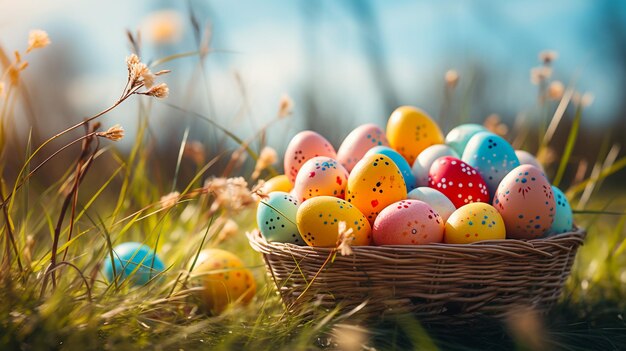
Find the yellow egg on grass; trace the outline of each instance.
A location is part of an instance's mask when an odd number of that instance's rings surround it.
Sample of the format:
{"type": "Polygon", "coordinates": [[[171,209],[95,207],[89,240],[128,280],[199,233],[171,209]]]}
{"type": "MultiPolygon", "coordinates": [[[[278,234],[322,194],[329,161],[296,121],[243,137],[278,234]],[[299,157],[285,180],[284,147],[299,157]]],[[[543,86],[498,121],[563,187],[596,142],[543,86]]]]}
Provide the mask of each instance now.
{"type": "Polygon", "coordinates": [[[423,150],[432,145],[444,143],[444,136],[438,125],[423,111],[417,108],[409,106],[401,106],[394,111],[389,118],[387,125],[386,134],[390,146],[404,157],[411,166],[414,161],[423,150]]]}
{"type": "Polygon", "coordinates": [[[209,249],[201,251],[199,259],[192,273],[192,278],[193,282],[201,286],[200,296],[207,310],[213,314],[219,314],[225,310],[230,304],[237,303],[246,304],[250,302],[256,293],[256,283],[250,270],[244,267],[243,262],[235,255],[227,251],[219,249],[209,249]]]}
{"type": "Polygon", "coordinates": [[[465,244],[485,240],[502,240],[506,238],[506,232],[504,222],[499,212],[492,206],[488,204],[479,202],[470,203],[459,208],[450,215],[445,225],[444,242],[450,244],[465,244]]]}
{"type": "Polygon", "coordinates": [[[262,187],[262,191],[266,194],[276,191],[280,191],[288,193],[293,189],[293,185],[290,181],[287,175],[282,174],[273,177],[266,181],[262,187]]]}

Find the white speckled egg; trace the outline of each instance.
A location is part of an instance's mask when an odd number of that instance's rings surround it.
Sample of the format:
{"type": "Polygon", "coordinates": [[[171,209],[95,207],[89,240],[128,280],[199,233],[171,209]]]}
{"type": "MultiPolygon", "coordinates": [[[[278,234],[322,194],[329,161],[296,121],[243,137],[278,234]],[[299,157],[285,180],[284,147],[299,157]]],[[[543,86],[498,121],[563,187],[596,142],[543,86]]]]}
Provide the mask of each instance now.
{"type": "Polygon", "coordinates": [[[285,192],[276,191],[269,194],[267,199],[261,201],[258,206],[257,213],[257,224],[260,231],[263,236],[267,241],[274,242],[291,243],[301,245],[305,244],[299,233],[296,222],[296,217],[299,205],[298,200],[294,197],[285,192]]]}
{"type": "Polygon", "coordinates": [[[414,189],[408,193],[408,198],[418,200],[425,202],[431,206],[442,218],[445,223],[449,217],[456,209],[453,203],[449,200],[447,196],[435,189],[428,187],[421,187],[414,189]]]}

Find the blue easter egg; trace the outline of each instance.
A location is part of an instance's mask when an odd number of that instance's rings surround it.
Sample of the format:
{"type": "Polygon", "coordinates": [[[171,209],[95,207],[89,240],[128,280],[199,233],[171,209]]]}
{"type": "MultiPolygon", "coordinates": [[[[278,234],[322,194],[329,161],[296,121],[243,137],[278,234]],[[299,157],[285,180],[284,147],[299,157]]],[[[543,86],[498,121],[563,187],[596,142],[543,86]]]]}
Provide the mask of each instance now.
{"type": "Polygon", "coordinates": [[[513,169],[520,165],[519,161],[512,146],[505,140],[501,137],[491,132],[477,132],[469,141],[466,146],[461,159],[466,163],[475,168],[481,175],[487,185],[491,199],[495,194],[498,186],[503,178],[513,169]]]}
{"type": "Polygon", "coordinates": [[[412,172],[411,167],[403,156],[393,149],[389,147],[385,146],[377,146],[370,149],[365,155],[380,154],[390,157],[389,158],[393,161],[400,171],[403,176],[404,181],[406,185],[407,192],[408,192],[417,187],[416,180],[412,172]]]}
{"type": "Polygon", "coordinates": [[[113,282],[117,278],[119,283],[128,278],[135,285],[144,285],[157,275],[164,270],[165,266],[159,257],[155,253],[153,249],[143,244],[135,242],[125,242],[113,248],[114,264],[112,264],[110,255],[107,253],[104,264],[103,272],[106,278],[109,282],[113,282]]]}
{"type": "Polygon", "coordinates": [[[445,140],[445,144],[449,145],[454,151],[460,155],[462,155],[467,144],[472,137],[478,132],[487,131],[487,130],[484,126],[477,124],[473,124],[463,124],[458,126],[454,128],[446,135],[445,140]]]}
{"type": "Polygon", "coordinates": [[[296,222],[296,217],[299,206],[299,201],[293,196],[285,192],[276,191],[269,193],[267,198],[261,201],[258,206],[257,213],[257,224],[261,233],[266,240],[272,242],[290,243],[298,245],[306,245],[306,243],[302,238],[298,230],[296,222]]]}
{"type": "Polygon", "coordinates": [[[549,235],[554,235],[563,233],[571,231],[573,227],[573,215],[571,207],[564,193],[558,188],[556,186],[552,186],[552,187],[556,208],[554,219],[552,224],[549,230],[549,235]]]}

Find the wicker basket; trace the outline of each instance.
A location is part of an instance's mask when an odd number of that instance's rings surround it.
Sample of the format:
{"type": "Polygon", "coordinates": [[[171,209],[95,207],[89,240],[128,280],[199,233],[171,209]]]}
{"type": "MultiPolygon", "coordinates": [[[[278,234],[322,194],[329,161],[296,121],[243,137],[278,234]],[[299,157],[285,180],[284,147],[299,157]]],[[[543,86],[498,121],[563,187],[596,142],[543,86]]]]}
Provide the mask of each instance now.
{"type": "Polygon", "coordinates": [[[369,246],[353,247],[354,255],[344,256],[337,254],[333,261],[328,259],[334,249],[268,242],[256,231],[248,235],[252,248],[263,254],[268,271],[276,285],[289,313],[313,313],[312,305],[327,309],[338,307],[345,311],[358,308],[361,315],[378,318],[391,313],[411,313],[427,324],[464,324],[484,317],[501,319],[517,306],[532,307],[544,314],[556,301],[569,274],[578,248],[583,242],[586,232],[580,228],[574,231],[546,238],[525,241],[512,239],[485,241],[467,245],[451,244],[435,244],[416,246],[369,246]]]}

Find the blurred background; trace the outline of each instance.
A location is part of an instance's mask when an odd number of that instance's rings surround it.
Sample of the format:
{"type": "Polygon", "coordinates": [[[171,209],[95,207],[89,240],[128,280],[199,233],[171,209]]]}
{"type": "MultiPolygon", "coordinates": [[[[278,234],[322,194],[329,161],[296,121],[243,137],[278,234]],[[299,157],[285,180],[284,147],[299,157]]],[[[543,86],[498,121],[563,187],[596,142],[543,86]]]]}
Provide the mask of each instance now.
{"type": "MultiPolygon", "coordinates": [[[[531,1],[324,1],[113,1],[87,2],[75,0],[40,1],[32,0],[0,0],[0,46],[8,52],[26,47],[29,29],[38,28],[48,31],[53,45],[28,55],[29,67],[23,76],[31,100],[30,107],[16,106],[16,124],[23,141],[32,125],[39,142],[70,125],[109,106],[121,94],[127,75],[124,59],[131,51],[126,31],[141,35],[141,59],[150,63],[167,56],[210,48],[207,56],[192,55],[164,63],[158,68],[173,70],[164,80],[171,87],[168,100],[151,102],[150,123],[164,167],[172,170],[185,128],[191,128],[189,140],[200,141],[209,155],[228,147],[223,136],[205,121],[167,105],[176,105],[210,118],[246,139],[276,117],[281,97],[287,94],[294,103],[292,117],[270,124],[266,142],[281,154],[292,135],[303,129],[314,129],[328,138],[337,147],[352,128],[369,121],[383,126],[395,107],[405,104],[419,106],[437,119],[445,115],[444,132],[460,122],[481,122],[494,113],[508,126],[509,141],[521,130],[530,130],[550,119],[559,101],[548,101],[544,107],[538,106],[538,85],[531,83],[531,69],[540,65],[538,53],[549,49],[558,53],[551,78],[595,98],[584,112],[581,131],[568,174],[580,172],[579,161],[587,162],[585,172],[588,176],[595,161],[602,161],[613,145],[621,157],[626,140],[626,2],[581,0],[531,1]],[[458,87],[447,92],[444,75],[451,68],[460,75],[458,87]]],[[[119,145],[123,151],[131,146],[138,121],[138,101],[131,101],[101,119],[105,128],[120,122],[128,135],[119,145]]],[[[566,139],[575,108],[569,107],[551,145],[557,159],[566,139]]],[[[530,152],[537,152],[538,140],[531,131],[523,144],[530,152]]]]}

